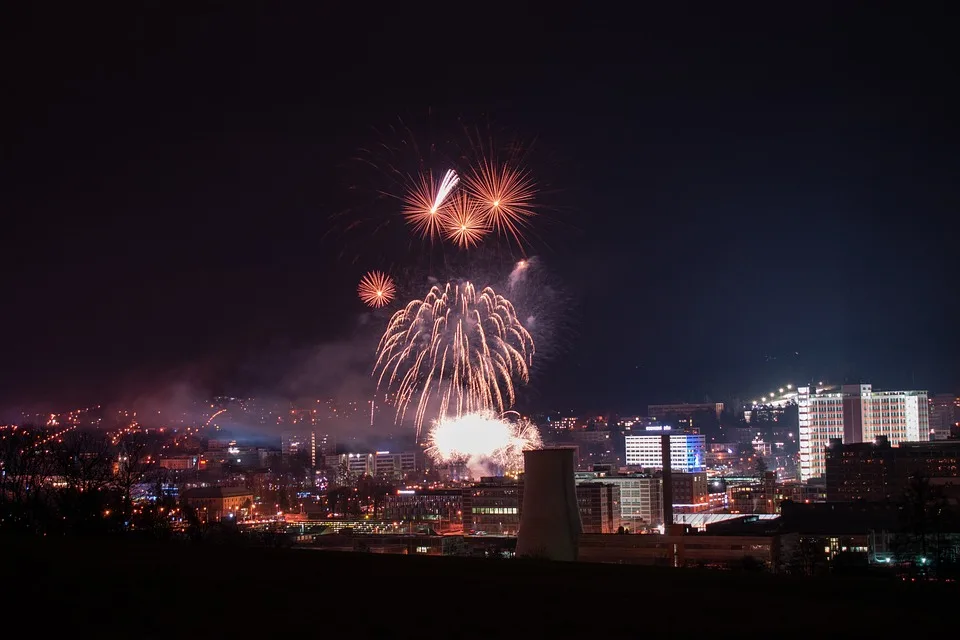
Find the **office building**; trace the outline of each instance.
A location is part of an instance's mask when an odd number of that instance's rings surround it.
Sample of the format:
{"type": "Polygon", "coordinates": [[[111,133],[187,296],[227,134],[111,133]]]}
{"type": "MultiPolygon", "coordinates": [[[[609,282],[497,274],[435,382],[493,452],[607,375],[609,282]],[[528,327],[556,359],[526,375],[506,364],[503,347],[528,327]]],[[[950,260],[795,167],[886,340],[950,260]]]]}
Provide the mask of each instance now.
{"type": "MultiPolygon", "coordinates": [[[[670,467],[674,472],[691,473],[705,471],[705,438],[703,434],[670,433],[670,467]]],[[[661,444],[661,432],[648,430],[644,435],[625,435],[626,466],[648,470],[658,470],[663,468],[661,444]]],[[[670,427],[662,427],[666,430],[670,427]]]]}
{"type": "Polygon", "coordinates": [[[481,481],[462,490],[462,511],[463,529],[465,534],[481,533],[492,535],[516,535],[519,528],[520,516],[520,506],[522,502],[522,486],[516,481],[501,477],[483,477],[481,481]]]}
{"type": "Polygon", "coordinates": [[[397,490],[395,494],[386,496],[384,502],[384,516],[387,520],[437,523],[438,529],[443,526],[461,522],[463,492],[459,489],[419,490],[405,489],[397,490]]]}
{"type": "Polygon", "coordinates": [[[675,472],[671,474],[672,481],[674,513],[695,513],[709,508],[709,493],[707,477],[705,472],[685,473],[675,472]]]}
{"type": "Polygon", "coordinates": [[[574,474],[576,484],[601,482],[615,485],[619,488],[620,502],[620,518],[623,526],[633,531],[656,527],[663,523],[662,490],[662,478],[648,474],[609,475],[598,472],[579,472],[574,474]]]}
{"type": "Polygon", "coordinates": [[[583,533],[598,533],[609,534],[616,533],[621,524],[620,489],[616,484],[599,482],[580,483],[576,487],[577,500],[582,524],[583,533]]]}
{"type": "Polygon", "coordinates": [[[338,462],[338,468],[353,476],[367,475],[373,477],[388,479],[402,479],[405,474],[413,472],[421,468],[420,457],[417,452],[399,452],[380,451],[373,453],[348,453],[337,456],[338,462]]]}
{"type": "Polygon", "coordinates": [[[844,444],[871,442],[880,436],[885,436],[893,447],[897,446],[902,442],[929,441],[928,403],[926,391],[874,391],[870,384],[843,385],[839,392],[835,390],[812,391],[809,386],[798,387],[797,399],[800,441],[800,476],[803,481],[824,477],[826,467],[826,450],[832,440],[839,438],[844,444]]]}

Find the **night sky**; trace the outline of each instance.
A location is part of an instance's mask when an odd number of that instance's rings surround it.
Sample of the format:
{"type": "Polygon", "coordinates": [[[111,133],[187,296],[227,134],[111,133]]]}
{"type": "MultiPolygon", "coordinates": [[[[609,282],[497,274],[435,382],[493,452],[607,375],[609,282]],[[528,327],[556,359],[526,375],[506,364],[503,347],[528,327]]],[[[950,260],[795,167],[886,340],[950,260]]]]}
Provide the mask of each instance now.
{"type": "Polygon", "coordinates": [[[854,10],[816,3],[739,14],[719,5],[657,14],[643,7],[600,15],[492,10],[484,4],[447,9],[446,19],[368,8],[303,14],[220,10],[180,17],[158,8],[94,14],[79,6],[46,13],[24,3],[2,9],[3,95],[2,173],[3,249],[0,402],[98,399],[183,379],[211,392],[248,393],[287,377],[303,355],[323,345],[346,344],[383,318],[366,316],[354,290],[370,259],[356,259],[357,240],[331,232],[331,216],[352,209],[368,180],[350,160],[399,120],[426,139],[465,118],[494,124],[533,144],[528,167],[548,188],[534,253],[570,299],[555,356],[537,370],[525,400],[529,408],[641,409],[649,402],[755,395],[801,379],[864,380],[881,387],[958,391],[958,182],[956,70],[946,9],[854,10]]]}

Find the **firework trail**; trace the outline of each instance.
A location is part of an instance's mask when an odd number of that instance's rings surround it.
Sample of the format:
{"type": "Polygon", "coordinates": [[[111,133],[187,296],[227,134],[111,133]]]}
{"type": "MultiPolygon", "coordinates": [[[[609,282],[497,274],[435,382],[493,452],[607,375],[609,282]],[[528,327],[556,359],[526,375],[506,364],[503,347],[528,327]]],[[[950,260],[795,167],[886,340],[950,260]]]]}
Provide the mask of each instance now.
{"type": "Polygon", "coordinates": [[[208,427],[216,417],[222,414],[228,410],[226,409],[221,409],[209,417],[204,426],[208,427]]]}
{"type": "Polygon", "coordinates": [[[523,451],[542,448],[542,442],[539,430],[529,420],[521,419],[516,422],[511,422],[487,410],[467,414],[457,418],[442,418],[436,421],[428,434],[425,452],[435,463],[463,463],[475,468],[487,463],[495,464],[507,473],[517,473],[523,470],[523,451]]]}
{"type": "Polygon", "coordinates": [[[435,185],[432,174],[422,175],[405,196],[403,214],[414,229],[422,238],[432,240],[439,238],[447,221],[447,215],[444,209],[445,201],[459,182],[459,178],[454,170],[448,170],[445,174],[439,185],[435,185]]]}
{"type": "Polygon", "coordinates": [[[395,295],[395,285],[393,281],[387,274],[377,271],[372,271],[363,276],[358,286],[358,294],[360,298],[364,303],[373,308],[380,308],[390,303],[393,299],[395,295]]]}
{"type": "Polygon", "coordinates": [[[415,401],[414,421],[418,440],[429,401],[435,396],[440,400],[439,415],[459,417],[480,410],[495,410],[502,412],[515,402],[514,379],[527,383],[535,347],[531,336],[518,319],[512,302],[488,287],[478,293],[473,284],[464,282],[434,286],[423,300],[413,300],[392,317],[379,343],[374,371],[378,387],[387,386],[395,393],[397,422],[403,420],[410,405],[415,401]]]}

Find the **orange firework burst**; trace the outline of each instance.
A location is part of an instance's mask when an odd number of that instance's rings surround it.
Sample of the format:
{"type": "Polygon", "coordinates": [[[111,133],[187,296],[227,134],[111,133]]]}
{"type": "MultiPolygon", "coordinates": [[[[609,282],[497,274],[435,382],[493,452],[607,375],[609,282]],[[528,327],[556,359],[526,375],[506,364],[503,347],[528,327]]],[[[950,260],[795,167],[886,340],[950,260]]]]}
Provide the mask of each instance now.
{"type": "Polygon", "coordinates": [[[419,179],[408,192],[404,199],[405,205],[403,213],[416,232],[425,239],[433,240],[439,238],[443,230],[446,217],[443,207],[447,198],[459,182],[459,178],[453,170],[448,170],[439,184],[435,183],[432,174],[421,175],[419,179]]]}
{"type": "Polygon", "coordinates": [[[477,202],[467,194],[462,192],[451,198],[444,216],[444,230],[446,238],[452,241],[461,248],[466,249],[476,245],[490,230],[483,214],[477,202]]]}
{"type": "Polygon", "coordinates": [[[358,287],[358,293],[360,298],[364,303],[373,308],[380,308],[388,304],[393,300],[395,293],[395,286],[393,280],[387,274],[377,271],[373,271],[368,273],[362,278],[358,287]]]}
{"type": "Polygon", "coordinates": [[[529,224],[529,219],[535,215],[532,206],[536,191],[534,183],[527,171],[505,164],[501,165],[487,158],[482,158],[477,168],[472,168],[470,174],[465,180],[466,187],[472,197],[480,203],[480,209],[487,226],[501,235],[512,236],[519,246],[524,244],[523,228],[529,224]]]}

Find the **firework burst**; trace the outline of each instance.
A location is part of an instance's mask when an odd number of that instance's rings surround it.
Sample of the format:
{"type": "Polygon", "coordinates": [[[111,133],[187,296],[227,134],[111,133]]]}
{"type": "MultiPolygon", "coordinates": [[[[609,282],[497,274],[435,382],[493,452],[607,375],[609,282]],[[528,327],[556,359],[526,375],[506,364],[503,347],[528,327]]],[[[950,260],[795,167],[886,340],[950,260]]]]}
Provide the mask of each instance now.
{"type": "Polygon", "coordinates": [[[459,178],[454,170],[448,170],[439,184],[435,183],[432,174],[421,175],[405,196],[403,214],[416,233],[425,239],[434,240],[440,237],[444,229],[447,217],[444,207],[446,200],[459,182],[459,178]]]}
{"type": "Polygon", "coordinates": [[[464,250],[476,246],[490,230],[486,223],[485,217],[477,203],[466,193],[460,192],[450,199],[446,209],[444,225],[445,237],[464,250]]]}
{"type": "Polygon", "coordinates": [[[387,274],[377,271],[372,271],[363,276],[358,286],[358,294],[360,298],[364,303],[373,308],[380,308],[388,304],[394,299],[395,293],[395,285],[392,279],[387,274]]]}
{"type": "Polygon", "coordinates": [[[523,470],[523,451],[542,448],[542,442],[539,430],[529,420],[523,419],[513,422],[497,417],[494,412],[486,410],[467,414],[457,418],[442,418],[436,421],[428,433],[425,454],[438,464],[455,463],[481,464],[488,463],[495,464],[507,473],[517,473],[523,470]]]}
{"type": "Polygon", "coordinates": [[[506,164],[501,164],[487,158],[482,158],[465,179],[465,186],[471,197],[477,201],[487,226],[499,235],[512,238],[519,246],[523,247],[525,240],[522,230],[530,224],[530,219],[536,214],[532,208],[536,187],[528,171],[506,164]]]}
{"type": "Polygon", "coordinates": [[[411,403],[415,406],[414,420],[418,440],[430,399],[439,398],[439,415],[459,417],[480,410],[496,410],[501,412],[513,405],[515,399],[514,380],[529,382],[529,369],[535,349],[533,339],[518,319],[512,303],[489,287],[477,292],[473,284],[466,282],[433,287],[424,299],[411,301],[392,317],[379,343],[374,373],[378,380],[378,388],[388,386],[396,396],[396,420],[402,422],[411,403]]]}

